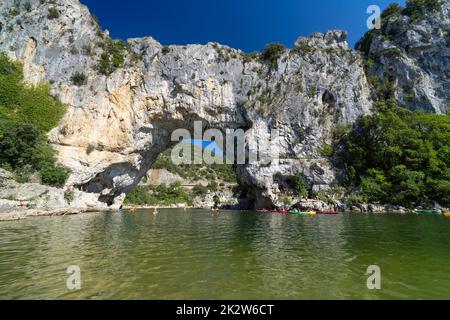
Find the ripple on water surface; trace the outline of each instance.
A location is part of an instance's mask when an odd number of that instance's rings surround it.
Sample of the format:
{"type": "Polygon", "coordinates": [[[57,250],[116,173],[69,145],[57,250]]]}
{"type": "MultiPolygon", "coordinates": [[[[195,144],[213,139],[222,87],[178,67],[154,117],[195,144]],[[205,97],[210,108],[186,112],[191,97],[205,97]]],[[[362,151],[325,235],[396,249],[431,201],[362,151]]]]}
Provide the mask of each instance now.
{"type": "Polygon", "coordinates": [[[391,298],[410,299],[450,299],[450,277],[447,267],[450,263],[450,220],[439,216],[346,214],[335,216],[304,216],[257,214],[250,212],[224,212],[217,216],[201,210],[161,210],[159,216],[154,216],[150,210],[140,210],[133,214],[128,212],[88,214],[68,217],[31,219],[0,224],[0,299],[256,299],[387,299],[391,298]],[[380,265],[382,273],[382,290],[371,291],[366,288],[366,270],[369,265],[380,265]],[[71,293],[66,287],[66,270],[69,265],[77,265],[81,267],[82,289],[71,293]]]}

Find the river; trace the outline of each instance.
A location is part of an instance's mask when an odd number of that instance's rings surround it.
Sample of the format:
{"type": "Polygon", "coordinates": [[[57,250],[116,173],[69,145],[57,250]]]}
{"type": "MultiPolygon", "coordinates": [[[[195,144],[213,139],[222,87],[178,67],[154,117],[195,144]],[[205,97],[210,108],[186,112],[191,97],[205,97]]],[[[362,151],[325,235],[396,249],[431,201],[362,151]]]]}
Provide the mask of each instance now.
{"type": "Polygon", "coordinates": [[[139,210],[135,213],[126,212],[81,214],[76,216],[31,218],[23,221],[0,223],[0,299],[450,299],[450,219],[439,216],[352,214],[343,214],[335,216],[298,216],[225,211],[214,217],[206,210],[161,210],[155,217],[150,210],[139,210]],[[380,266],[381,275],[381,290],[367,289],[367,268],[372,265],[380,266]],[[69,266],[79,266],[81,290],[70,291],[65,284],[69,276],[66,271],[69,266]]]}

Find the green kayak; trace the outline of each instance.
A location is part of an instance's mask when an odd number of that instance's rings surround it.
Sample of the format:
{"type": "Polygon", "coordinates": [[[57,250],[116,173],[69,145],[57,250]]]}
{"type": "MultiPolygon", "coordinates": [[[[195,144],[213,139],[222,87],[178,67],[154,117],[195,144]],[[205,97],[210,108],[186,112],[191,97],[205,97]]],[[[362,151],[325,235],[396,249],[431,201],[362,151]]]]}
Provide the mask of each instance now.
{"type": "Polygon", "coordinates": [[[290,213],[289,211],[289,214],[298,215],[314,215],[317,213],[312,211],[304,212],[291,211],[290,213]]]}
{"type": "Polygon", "coordinates": [[[420,214],[436,214],[440,215],[441,213],[441,211],[436,209],[431,209],[433,210],[415,210],[415,213],[420,214]]]}

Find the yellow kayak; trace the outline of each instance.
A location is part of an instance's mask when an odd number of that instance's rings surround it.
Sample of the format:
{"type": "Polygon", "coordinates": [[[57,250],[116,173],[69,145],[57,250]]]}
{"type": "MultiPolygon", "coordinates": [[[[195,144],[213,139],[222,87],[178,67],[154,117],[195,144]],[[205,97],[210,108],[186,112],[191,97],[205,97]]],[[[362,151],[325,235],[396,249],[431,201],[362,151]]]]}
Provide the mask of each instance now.
{"type": "Polygon", "coordinates": [[[450,219],[450,212],[448,211],[444,211],[443,214],[445,217],[449,217],[450,219]]]}
{"type": "Polygon", "coordinates": [[[290,214],[297,215],[316,215],[317,213],[313,211],[308,211],[304,212],[298,211],[293,211],[289,212],[290,214]]]}

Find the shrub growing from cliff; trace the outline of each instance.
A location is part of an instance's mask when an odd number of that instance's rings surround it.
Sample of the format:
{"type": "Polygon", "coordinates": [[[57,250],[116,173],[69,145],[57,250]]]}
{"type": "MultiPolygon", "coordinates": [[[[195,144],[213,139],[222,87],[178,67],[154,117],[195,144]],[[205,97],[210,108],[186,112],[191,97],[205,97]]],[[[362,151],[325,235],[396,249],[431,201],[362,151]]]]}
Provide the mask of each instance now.
{"type": "Polygon", "coordinates": [[[109,75],[113,73],[116,69],[122,66],[125,60],[125,52],[127,48],[127,44],[121,40],[116,40],[108,39],[104,45],[104,51],[101,56],[98,68],[101,74],[105,75],[109,75]]]}
{"type": "Polygon", "coordinates": [[[81,72],[76,72],[71,78],[72,83],[77,86],[81,86],[86,85],[87,81],[87,78],[85,74],[81,72]]]}
{"type": "Polygon", "coordinates": [[[426,12],[434,11],[439,10],[442,4],[442,0],[408,0],[407,3],[406,8],[403,12],[414,20],[421,20],[425,18],[426,12]]]}
{"type": "Polygon", "coordinates": [[[67,109],[51,95],[48,85],[42,84],[35,86],[30,86],[23,83],[22,65],[9,60],[4,54],[0,54],[0,165],[17,172],[25,168],[29,171],[39,171],[43,182],[49,185],[58,186],[62,185],[67,177],[67,170],[56,164],[55,153],[47,141],[46,133],[57,125],[67,109]]]}
{"type": "Polygon", "coordinates": [[[391,18],[392,17],[397,17],[401,15],[403,13],[404,9],[403,7],[396,3],[392,3],[394,4],[390,4],[382,13],[381,16],[382,20],[387,20],[391,18]]]}
{"type": "Polygon", "coordinates": [[[290,183],[295,192],[297,196],[304,198],[308,196],[309,191],[308,190],[308,185],[307,181],[304,176],[296,176],[291,179],[290,183]]]}
{"type": "Polygon", "coordinates": [[[381,14],[381,23],[382,27],[381,30],[374,29],[367,32],[360,41],[356,44],[356,49],[364,52],[367,57],[369,56],[370,46],[374,37],[381,34],[389,38],[396,37],[395,30],[391,28],[387,31],[384,27],[386,22],[393,17],[404,15],[409,16],[413,21],[425,19],[426,13],[435,11],[441,8],[442,4],[442,0],[407,0],[406,9],[395,3],[387,7],[381,14]]]}
{"type": "Polygon", "coordinates": [[[128,205],[149,205],[153,206],[158,205],[165,206],[184,203],[190,205],[192,204],[192,198],[191,194],[184,189],[179,182],[168,185],[152,186],[138,186],[133,189],[127,196],[124,203],[128,205]]]}
{"type": "Polygon", "coordinates": [[[332,145],[324,143],[325,144],[323,144],[317,148],[317,151],[319,155],[325,158],[331,158],[334,154],[334,149],[332,145]]]}
{"type": "Polygon", "coordinates": [[[52,7],[53,8],[49,8],[47,18],[50,19],[50,20],[59,18],[60,14],[58,10],[57,9],[52,7]]]}
{"type": "Polygon", "coordinates": [[[414,112],[398,107],[392,102],[378,104],[379,112],[375,115],[363,117],[358,120],[350,133],[343,138],[343,149],[340,153],[342,164],[347,170],[352,186],[362,187],[363,193],[370,201],[377,201],[410,207],[422,204],[437,202],[445,206],[450,206],[450,114],[444,115],[427,114],[418,112],[414,112]]]}
{"type": "Polygon", "coordinates": [[[286,49],[284,45],[282,44],[276,43],[272,43],[274,44],[268,44],[265,48],[262,54],[262,57],[264,61],[269,63],[271,67],[276,66],[277,62],[280,57],[284,52],[286,49]]]}

